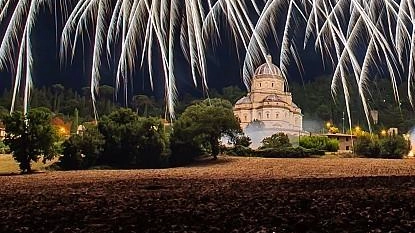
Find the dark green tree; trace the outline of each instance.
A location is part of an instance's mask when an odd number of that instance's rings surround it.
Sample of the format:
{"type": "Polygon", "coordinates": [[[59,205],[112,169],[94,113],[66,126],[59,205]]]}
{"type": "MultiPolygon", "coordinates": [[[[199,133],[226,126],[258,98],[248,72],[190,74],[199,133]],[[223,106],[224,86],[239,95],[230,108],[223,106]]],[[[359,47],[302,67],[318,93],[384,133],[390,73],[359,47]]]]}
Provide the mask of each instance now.
{"type": "Polygon", "coordinates": [[[134,96],[133,96],[131,104],[136,113],[142,116],[147,117],[148,117],[149,109],[154,107],[155,105],[154,101],[149,97],[145,95],[136,95],[134,96]]]}
{"type": "Polygon", "coordinates": [[[402,158],[408,154],[410,150],[410,143],[406,140],[405,140],[403,136],[397,135],[393,136],[391,136],[385,137],[380,139],[380,156],[383,158],[388,158],[395,159],[402,158]]]}
{"type": "Polygon", "coordinates": [[[4,119],[4,122],[6,130],[6,137],[4,141],[7,146],[9,146],[14,158],[19,164],[20,169],[24,173],[31,173],[31,161],[37,162],[43,155],[43,162],[53,159],[56,154],[56,149],[54,145],[58,138],[54,129],[50,122],[51,120],[51,113],[42,109],[32,109],[26,116],[19,112],[15,112],[4,119]]]}
{"type": "Polygon", "coordinates": [[[283,148],[290,147],[292,146],[287,135],[283,133],[276,133],[278,134],[273,134],[272,136],[264,138],[262,141],[262,145],[261,148],[283,148]]]}
{"type": "Polygon", "coordinates": [[[233,143],[235,146],[240,145],[240,146],[249,147],[252,143],[251,138],[243,134],[239,134],[241,135],[238,135],[234,138],[232,139],[233,143]]]}
{"type": "Polygon", "coordinates": [[[103,146],[105,142],[103,136],[99,133],[98,128],[94,125],[88,125],[84,131],[80,134],[74,134],[62,144],[63,150],[63,155],[60,159],[59,163],[62,168],[67,170],[78,169],[84,169],[96,165],[102,152],[103,146]]]}
{"type": "Polygon", "coordinates": [[[141,118],[130,109],[121,109],[106,116],[104,116],[97,126],[104,137],[105,141],[103,156],[103,163],[119,167],[136,167],[140,168],[147,167],[156,167],[161,159],[161,155],[165,148],[166,142],[166,138],[164,132],[164,127],[159,119],[147,118],[141,118]]]}
{"type": "MultiPolygon", "coordinates": [[[[237,119],[234,115],[232,109],[232,105],[229,101],[221,99],[213,99],[209,100],[205,100],[199,103],[189,106],[174,124],[173,127],[173,133],[171,137],[172,149],[173,156],[179,156],[180,152],[183,147],[192,148],[203,150],[204,149],[210,152],[212,156],[216,159],[220,151],[219,142],[220,138],[225,135],[232,137],[241,132],[241,128],[237,119]]],[[[187,160],[192,158],[195,154],[188,156],[187,160]]],[[[194,152],[188,151],[189,154],[194,152]]]]}
{"type": "Polygon", "coordinates": [[[60,109],[61,100],[61,96],[63,93],[65,89],[63,85],[61,84],[54,84],[53,86],[52,84],[52,89],[54,96],[53,112],[58,113],[60,109]]]}
{"type": "Polygon", "coordinates": [[[71,133],[77,133],[77,131],[79,123],[79,112],[77,108],[76,107],[73,114],[73,118],[71,128],[71,133]]]}
{"type": "Polygon", "coordinates": [[[380,152],[381,150],[379,141],[378,137],[369,135],[362,135],[358,137],[354,143],[354,152],[359,155],[367,157],[371,157],[373,158],[380,157],[380,152]]]}
{"type": "Polygon", "coordinates": [[[236,101],[242,97],[246,94],[246,92],[242,90],[237,86],[227,86],[229,87],[224,87],[222,90],[222,94],[223,98],[229,101],[233,104],[237,102],[236,101]]]}
{"type": "Polygon", "coordinates": [[[99,87],[99,94],[100,98],[97,99],[97,103],[98,109],[100,114],[110,114],[114,109],[114,97],[115,89],[111,86],[105,85],[103,85],[99,87]]]}

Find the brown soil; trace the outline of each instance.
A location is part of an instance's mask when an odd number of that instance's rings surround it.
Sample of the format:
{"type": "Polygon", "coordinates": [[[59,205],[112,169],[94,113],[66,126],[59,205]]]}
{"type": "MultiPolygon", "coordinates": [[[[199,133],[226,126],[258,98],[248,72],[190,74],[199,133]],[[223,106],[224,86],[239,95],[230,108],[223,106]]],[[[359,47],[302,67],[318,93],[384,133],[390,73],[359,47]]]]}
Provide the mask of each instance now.
{"type": "Polygon", "coordinates": [[[157,170],[50,172],[40,174],[16,176],[0,176],[0,232],[390,232],[411,232],[415,227],[415,160],[326,159],[281,159],[225,158],[209,163],[201,163],[191,167],[157,170]]]}

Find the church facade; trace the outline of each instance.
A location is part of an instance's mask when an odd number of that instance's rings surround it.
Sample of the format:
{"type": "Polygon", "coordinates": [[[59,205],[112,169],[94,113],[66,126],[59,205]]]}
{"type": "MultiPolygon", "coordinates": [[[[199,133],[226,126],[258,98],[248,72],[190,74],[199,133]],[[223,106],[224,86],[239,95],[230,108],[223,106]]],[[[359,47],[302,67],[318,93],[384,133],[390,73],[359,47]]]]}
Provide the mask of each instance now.
{"type": "Polygon", "coordinates": [[[256,69],[251,85],[251,89],[248,95],[238,100],[234,107],[234,114],[239,118],[242,129],[246,132],[250,127],[254,128],[259,125],[262,130],[277,132],[282,132],[291,135],[297,135],[301,133],[303,129],[302,126],[303,116],[300,109],[292,100],[292,96],[290,92],[286,91],[285,84],[285,80],[282,73],[278,67],[272,63],[272,58],[269,54],[267,57],[267,63],[263,64],[256,69]]]}

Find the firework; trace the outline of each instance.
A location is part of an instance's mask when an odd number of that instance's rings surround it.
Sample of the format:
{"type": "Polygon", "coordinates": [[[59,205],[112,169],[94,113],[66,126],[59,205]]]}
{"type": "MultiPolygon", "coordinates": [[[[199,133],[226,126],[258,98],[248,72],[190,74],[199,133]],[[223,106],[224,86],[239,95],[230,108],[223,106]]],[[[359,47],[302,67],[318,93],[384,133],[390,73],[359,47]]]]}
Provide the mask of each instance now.
{"type": "Polygon", "coordinates": [[[57,6],[60,5],[60,12],[63,18],[67,10],[66,2],[62,1],[62,4],[58,1],[46,0],[0,0],[0,26],[5,24],[5,32],[2,38],[0,36],[0,69],[7,69],[14,73],[13,98],[12,100],[11,111],[14,111],[15,103],[21,86],[24,86],[24,114],[28,111],[30,92],[32,85],[33,61],[32,34],[35,22],[43,7],[55,11],[55,15],[57,15],[57,6]]]}
{"type": "MultiPolygon", "coordinates": [[[[293,63],[302,70],[300,47],[314,46],[325,62],[330,62],[334,68],[332,83],[332,90],[334,97],[339,90],[343,92],[351,126],[349,87],[350,82],[355,82],[370,127],[369,111],[370,107],[366,101],[369,92],[368,81],[371,75],[378,73],[385,73],[389,74],[396,101],[400,100],[397,83],[401,77],[409,81],[408,94],[412,104],[413,96],[415,49],[415,3],[411,0],[234,0],[137,0],[79,0],[74,5],[63,27],[61,38],[61,56],[63,65],[70,63],[76,51],[78,41],[93,34],[93,56],[91,80],[91,97],[95,101],[100,78],[100,70],[106,57],[115,60],[117,65],[115,78],[116,90],[122,89],[127,96],[127,87],[132,84],[132,71],[137,67],[148,69],[151,87],[153,88],[153,63],[155,58],[161,61],[164,76],[166,105],[170,117],[174,119],[174,107],[177,95],[174,67],[175,41],[180,40],[180,46],[189,63],[194,84],[202,83],[204,90],[208,87],[206,76],[206,49],[210,41],[216,42],[220,40],[225,27],[231,32],[238,48],[244,48],[243,79],[248,88],[255,67],[264,60],[269,51],[270,46],[277,47],[279,54],[279,65],[285,77],[289,77],[288,66],[293,63]],[[156,58],[152,52],[155,45],[160,50],[160,57],[156,58]],[[269,37],[273,37],[275,42],[270,43],[269,37]],[[120,45],[121,51],[115,50],[120,45]]],[[[0,0],[0,23],[4,23],[5,15],[12,14],[0,47],[0,62],[1,68],[16,66],[15,93],[17,93],[21,80],[25,80],[26,105],[31,83],[32,57],[30,34],[33,23],[41,4],[36,3],[50,4],[49,0],[20,1],[12,7],[13,0],[0,0]],[[17,64],[12,63],[14,55],[18,57],[17,64]]]]}
{"type": "MultiPolygon", "coordinates": [[[[118,63],[115,82],[117,92],[123,84],[124,95],[126,95],[132,70],[139,63],[142,68],[145,62],[148,68],[151,87],[153,88],[153,65],[154,60],[152,52],[154,46],[158,46],[161,55],[160,59],[163,67],[166,103],[170,117],[174,119],[174,106],[177,94],[174,72],[174,61],[175,41],[180,39],[180,45],[190,64],[194,83],[197,85],[197,78],[200,77],[204,86],[207,88],[206,75],[205,46],[203,36],[202,27],[205,16],[205,10],[200,1],[196,0],[185,1],[181,0],[162,0],[158,1],[144,0],[117,0],[114,5],[108,0],[81,0],[75,6],[64,27],[61,41],[62,47],[62,60],[74,55],[78,37],[82,38],[87,32],[87,20],[93,21],[95,34],[91,83],[91,95],[94,103],[100,78],[100,68],[103,62],[102,57],[116,57],[118,63]],[[114,54],[113,48],[121,43],[121,54],[114,54]],[[180,29],[180,33],[175,32],[180,29]],[[180,38],[176,38],[179,33],[180,38]]],[[[124,99],[127,101],[127,95],[124,99]]]]}

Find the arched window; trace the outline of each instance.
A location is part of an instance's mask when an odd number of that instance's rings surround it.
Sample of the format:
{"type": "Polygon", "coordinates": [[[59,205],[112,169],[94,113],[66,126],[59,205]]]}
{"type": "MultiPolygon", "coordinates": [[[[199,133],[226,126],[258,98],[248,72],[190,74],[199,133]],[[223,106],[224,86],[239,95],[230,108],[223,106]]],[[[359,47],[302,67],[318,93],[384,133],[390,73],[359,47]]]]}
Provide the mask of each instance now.
{"type": "Polygon", "coordinates": [[[244,118],[244,120],[247,121],[247,115],[245,113],[244,118]]]}
{"type": "Polygon", "coordinates": [[[280,118],[279,117],[279,113],[276,113],[276,119],[280,118]]]}
{"type": "Polygon", "coordinates": [[[269,115],[270,115],[268,111],[266,114],[266,118],[269,119],[269,115]]]}
{"type": "Polygon", "coordinates": [[[262,84],[263,83],[259,83],[260,88],[262,84]]]}
{"type": "Polygon", "coordinates": [[[272,87],[274,87],[274,83],[272,83],[272,87]]]}
{"type": "Polygon", "coordinates": [[[258,119],[261,119],[261,113],[258,113],[258,119]]]}

